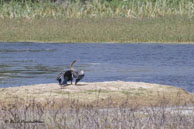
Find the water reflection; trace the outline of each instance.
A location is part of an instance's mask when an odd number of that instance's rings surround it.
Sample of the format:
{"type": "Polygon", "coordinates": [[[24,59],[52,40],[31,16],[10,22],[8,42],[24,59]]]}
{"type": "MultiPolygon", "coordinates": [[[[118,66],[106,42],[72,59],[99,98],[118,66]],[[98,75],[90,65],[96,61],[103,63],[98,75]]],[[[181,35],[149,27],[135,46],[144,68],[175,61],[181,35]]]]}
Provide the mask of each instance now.
{"type": "Polygon", "coordinates": [[[137,81],[148,82],[172,85],[185,88],[187,90],[192,92],[194,83],[193,79],[194,77],[194,62],[193,57],[194,49],[194,45],[152,44],[53,44],[31,43],[0,43],[0,87],[16,86],[43,83],[54,83],[57,73],[69,68],[70,63],[75,59],[79,60],[75,65],[75,69],[83,69],[86,71],[86,75],[83,81],[93,82],[94,81],[113,81],[117,80],[130,81],[137,81]]]}

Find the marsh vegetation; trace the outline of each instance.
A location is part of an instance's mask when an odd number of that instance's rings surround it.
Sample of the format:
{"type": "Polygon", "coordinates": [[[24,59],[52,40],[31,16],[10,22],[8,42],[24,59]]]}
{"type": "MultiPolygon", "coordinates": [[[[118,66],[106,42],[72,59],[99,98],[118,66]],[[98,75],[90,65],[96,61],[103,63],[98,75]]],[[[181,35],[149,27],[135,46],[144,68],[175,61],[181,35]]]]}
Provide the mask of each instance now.
{"type": "Polygon", "coordinates": [[[0,33],[0,41],[15,42],[63,42],[69,43],[74,42],[83,42],[90,43],[97,42],[95,43],[106,42],[128,43],[133,42],[133,43],[140,42],[150,42],[167,43],[171,42],[176,43],[185,43],[194,42],[194,22],[192,22],[194,18],[189,18],[185,16],[163,16],[165,17],[149,18],[138,19],[124,18],[86,18],[75,18],[65,19],[67,18],[55,19],[51,18],[35,19],[18,18],[14,19],[7,19],[0,20],[0,27],[2,31],[0,33]]]}
{"type": "MultiPolygon", "coordinates": [[[[148,129],[152,128],[163,129],[161,128],[170,129],[177,129],[181,128],[188,129],[194,128],[194,112],[193,103],[188,104],[186,103],[183,105],[177,102],[176,106],[172,107],[168,105],[168,100],[164,98],[159,101],[156,105],[150,105],[146,107],[139,107],[137,103],[129,104],[127,99],[119,105],[112,107],[113,100],[110,98],[106,100],[106,103],[103,108],[100,105],[100,101],[96,101],[95,105],[82,105],[76,100],[69,100],[68,107],[66,101],[62,99],[60,103],[55,103],[59,100],[48,100],[44,103],[37,102],[32,98],[31,98],[21,105],[15,98],[15,102],[7,106],[1,106],[0,111],[0,128],[3,129],[11,128],[18,129],[26,129],[24,128],[36,129],[40,128],[45,129],[55,128],[60,129],[64,128],[85,129],[89,129],[93,128],[100,129],[108,129],[106,128],[115,129],[121,128],[126,129],[135,129],[144,128],[148,129]]],[[[179,96],[176,97],[179,98],[179,96]]]]}
{"type": "Polygon", "coordinates": [[[29,18],[27,19],[36,18],[42,18],[47,17],[60,18],[64,17],[67,18],[100,17],[126,17],[133,18],[154,17],[179,15],[183,16],[184,15],[188,17],[193,17],[194,9],[194,2],[191,0],[64,0],[66,1],[60,0],[33,0],[12,0],[8,2],[1,0],[0,13],[0,17],[5,18],[29,18]]]}
{"type": "Polygon", "coordinates": [[[193,20],[194,10],[194,2],[190,0],[120,0],[73,0],[59,1],[39,0],[25,0],[19,1],[15,0],[7,1],[1,0],[0,5],[0,25],[1,29],[0,36],[0,41],[8,41],[15,42],[13,41],[26,42],[34,41],[41,42],[128,42],[190,42],[194,42],[193,28],[194,28],[193,20]]]}

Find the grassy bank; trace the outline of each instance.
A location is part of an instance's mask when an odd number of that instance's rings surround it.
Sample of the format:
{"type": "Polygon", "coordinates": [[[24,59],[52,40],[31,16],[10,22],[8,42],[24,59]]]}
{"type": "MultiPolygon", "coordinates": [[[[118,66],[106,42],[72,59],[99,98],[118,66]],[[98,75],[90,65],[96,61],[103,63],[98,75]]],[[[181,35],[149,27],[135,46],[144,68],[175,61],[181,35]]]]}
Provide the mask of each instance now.
{"type": "Polygon", "coordinates": [[[6,18],[0,19],[0,29],[1,27],[0,36],[0,41],[6,41],[11,42],[18,41],[22,42],[25,41],[29,42],[33,41],[42,42],[122,42],[120,43],[129,42],[177,42],[194,42],[194,26],[193,18],[189,18],[186,16],[163,16],[165,17],[145,18],[124,18],[120,17],[112,18],[76,18],[36,18],[32,19],[24,18],[12,18],[14,19],[6,18]]]}

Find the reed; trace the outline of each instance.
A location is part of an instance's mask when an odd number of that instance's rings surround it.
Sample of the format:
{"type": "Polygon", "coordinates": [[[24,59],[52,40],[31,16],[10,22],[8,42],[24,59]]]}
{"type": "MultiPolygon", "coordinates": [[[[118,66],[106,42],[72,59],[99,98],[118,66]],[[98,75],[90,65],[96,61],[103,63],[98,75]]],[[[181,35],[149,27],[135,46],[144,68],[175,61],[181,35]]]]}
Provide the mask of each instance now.
{"type": "Polygon", "coordinates": [[[42,2],[26,0],[20,1],[15,1],[5,2],[1,0],[0,9],[0,17],[3,18],[30,18],[28,19],[37,18],[51,17],[56,18],[73,18],[104,17],[121,17],[134,18],[153,17],[170,16],[174,15],[178,15],[190,17],[193,17],[194,13],[194,2],[191,0],[114,0],[110,1],[100,0],[94,0],[90,1],[88,0],[82,1],[78,0],[72,1],[67,1],[60,4],[49,1],[44,1],[42,2]]]}
{"type": "Polygon", "coordinates": [[[49,129],[54,128],[61,129],[65,128],[69,129],[73,128],[78,129],[89,129],[93,128],[102,129],[108,129],[106,128],[115,129],[121,128],[126,129],[138,129],[143,128],[148,129],[152,128],[161,129],[177,129],[181,128],[188,129],[194,128],[194,115],[193,108],[194,104],[192,101],[190,104],[184,103],[186,104],[182,105],[177,102],[176,106],[168,106],[168,100],[164,98],[156,105],[151,105],[144,107],[139,107],[135,103],[129,104],[127,100],[121,104],[111,108],[112,100],[110,97],[107,101],[107,103],[104,108],[98,107],[98,102],[96,106],[92,105],[80,105],[79,101],[73,100],[69,100],[69,107],[67,107],[64,99],[60,103],[56,103],[56,100],[48,99],[46,103],[37,102],[32,98],[22,104],[15,100],[15,102],[7,106],[1,106],[0,111],[0,128],[3,129],[11,128],[18,129],[24,129],[28,128],[39,129],[49,129]]]}
{"type": "Polygon", "coordinates": [[[0,27],[2,31],[0,33],[0,41],[23,42],[177,42],[194,42],[193,35],[193,29],[194,4],[193,0],[109,0],[83,0],[67,1],[60,4],[58,2],[46,1],[38,1],[26,0],[5,2],[2,0],[0,2],[0,27]]]}

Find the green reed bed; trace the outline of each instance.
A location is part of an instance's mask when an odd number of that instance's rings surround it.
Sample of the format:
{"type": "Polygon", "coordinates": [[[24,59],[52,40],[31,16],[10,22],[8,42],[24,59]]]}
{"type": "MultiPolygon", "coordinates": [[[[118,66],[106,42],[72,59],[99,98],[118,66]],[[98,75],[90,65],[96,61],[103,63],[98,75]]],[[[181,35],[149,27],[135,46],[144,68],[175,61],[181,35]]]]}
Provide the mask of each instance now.
{"type": "Polygon", "coordinates": [[[194,4],[193,0],[111,0],[108,1],[104,0],[97,0],[67,1],[62,3],[49,1],[33,1],[27,0],[6,2],[1,0],[0,5],[0,41],[24,41],[55,42],[190,42],[194,42],[194,25],[193,21],[194,9],[194,4]]]}
{"type": "Polygon", "coordinates": [[[109,1],[103,0],[86,0],[78,1],[80,0],[71,1],[66,0],[66,2],[58,3],[60,2],[54,2],[44,1],[40,2],[36,1],[33,2],[29,0],[24,0],[19,2],[17,1],[5,2],[1,0],[0,9],[0,17],[5,18],[5,17],[12,18],[25,17],[25,18],[48,17],[59,17],[72,18],[95,17],[128,17],[132,18],[153,17],[162,16],[181,15],[185,15],[189,17],[193,17],[194,13],[194,4],[193,0],[107,0],[109,1]]]}
{"type": "Polygon", "coordinates": [[[121,18],[72,18],[68,19],[62,18],[55,19],[51,18],[35,19],[27,19],[23,18],[7,19],[0,20],[0,29],[1,27],[0,36],[0,41],[6,41],[10,42],[14,41],[43,42],[119,42],[123,43],[136,42],[181,42],[185,42],[189,43],[194,42],[194,18],[183,17],[177,16],[172,17],[168,17],[146,18],[141,19],[121,18]]]}

